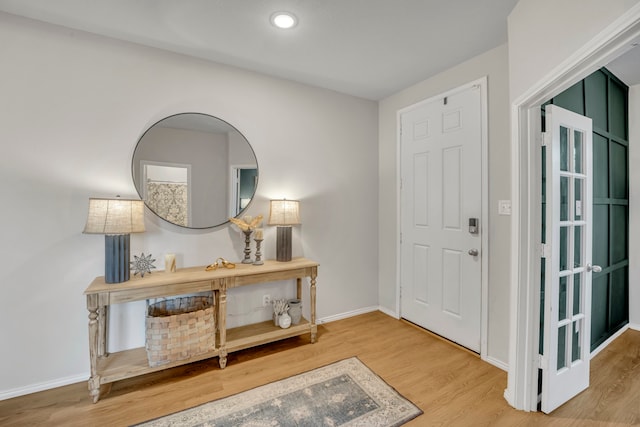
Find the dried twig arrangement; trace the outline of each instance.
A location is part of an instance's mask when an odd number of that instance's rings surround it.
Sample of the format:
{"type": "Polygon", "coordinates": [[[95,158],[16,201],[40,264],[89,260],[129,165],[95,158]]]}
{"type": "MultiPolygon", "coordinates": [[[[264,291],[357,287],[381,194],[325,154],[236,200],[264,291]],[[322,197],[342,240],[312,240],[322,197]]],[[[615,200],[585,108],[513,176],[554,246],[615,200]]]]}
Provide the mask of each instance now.
{"type": "Polygon", "coordinates": [[[255,217],[247,216],[241,219],[235,218],[229,218],[230,221],[237,226],[240,230],[244,232],[252,230],[259,226],[263,219],[263,215],[259,215],[255,217]]]}
{"type": "Polygon", "coordinates": [[[280,315],[284,314],[289,308],[287,301],[288,300],[282,299],[278,299],[280,300],[274,300],[273,303],[273,309],[275,314],[279,316],[280,315]]]}

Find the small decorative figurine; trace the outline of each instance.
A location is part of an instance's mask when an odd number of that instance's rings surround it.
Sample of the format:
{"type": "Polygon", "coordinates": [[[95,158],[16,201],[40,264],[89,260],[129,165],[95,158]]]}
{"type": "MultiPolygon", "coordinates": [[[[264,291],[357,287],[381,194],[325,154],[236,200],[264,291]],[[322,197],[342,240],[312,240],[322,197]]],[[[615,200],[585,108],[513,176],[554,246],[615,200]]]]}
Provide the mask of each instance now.
{"type": "Polygon", "coordinates": [[[235,263],[230,262],[225,259],[221,257],[217,258],[215,262],[211,264],[206,266],[205,269],[207,271],[211,271],[216,270],[220,267],[223,267],[228,269],[232,269],[236,267],[235,263]]]}
{"type": "Polygon", "coordinates": [[[241,219],[235,218],[228,218],[234,224],[244,233],[245,237],[245,246],[244,253],[245,255],[242,261],[243,264],[251,264],[252,262],[251,258],[250,237],[254,229],[260,225],[263,219],[263,215],[259,215],[254,217],[247,215],[241,219]]]}
{"type": "Polygon", "coordinates": [[[261,243],[263,240],[263,230],[259,228],[258,227],[255,231],[254,241],[256,242],[256,252],[255,259],[253,263],[253,265],[263,265],[264,261],[262,260],[261,243]]]}
{"type": "Polygon", "coordinates": [[[153,259],[151,254],[145,256],[143,252],[140,256],[134,255],[134,261],[130,262],[131,266],[134,271],[134,276],[140,273],[141,277],[144,277],[144,274],[147,273],[151,274],[151,269],[157,268],[152,264],[157,260],[153,259]]]}

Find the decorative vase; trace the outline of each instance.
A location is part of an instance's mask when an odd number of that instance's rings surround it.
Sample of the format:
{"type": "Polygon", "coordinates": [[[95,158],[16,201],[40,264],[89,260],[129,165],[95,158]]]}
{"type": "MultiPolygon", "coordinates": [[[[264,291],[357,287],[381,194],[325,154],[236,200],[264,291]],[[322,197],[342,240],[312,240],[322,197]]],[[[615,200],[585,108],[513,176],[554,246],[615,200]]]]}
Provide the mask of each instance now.
{"type": "Polygon", "coordinates": [[[285,313],[280,316],[279,317],[279,325],[280,327],[285,329],[291,326],[292,320],[290,316],[285,312],[285,313]]]}
{"type": "Polygon", "coordinates": [[[279,321],[280,315],[274,312],[273,314],[273,318],[274,326],[279,326],[279,321]]]}
{"type": "Polygon", "coordinates": [[[288,313],[291,318],[291,324],[295,325],[300,323],[302,315],[302,307],[301,300],[297,299],[292,299],[288,301],[289,310],[288,313]]]}

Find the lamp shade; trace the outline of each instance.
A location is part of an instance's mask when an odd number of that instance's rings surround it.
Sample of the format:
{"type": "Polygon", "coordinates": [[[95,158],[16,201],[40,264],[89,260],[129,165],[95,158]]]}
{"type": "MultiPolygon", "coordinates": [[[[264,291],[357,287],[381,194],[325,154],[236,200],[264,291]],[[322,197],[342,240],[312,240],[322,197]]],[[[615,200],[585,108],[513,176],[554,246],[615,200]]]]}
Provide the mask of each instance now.
{"type": "Polygon", "coordinates": [[[282,199],[284,200],[271,200],[270,205],[270,213],[268,223],[270,225],[293,225],[300,224],[299,209],[299,201],[282,199]]]}
{"type": "Polygon", "coordinates": [[[144,219],[144,204],[142,200],[120,199],[109,199],[91,198],[89,201],[89,208],[86,225],[83,233],[92,234],[103,234],[112,235],[145,232],[144,219]]]}

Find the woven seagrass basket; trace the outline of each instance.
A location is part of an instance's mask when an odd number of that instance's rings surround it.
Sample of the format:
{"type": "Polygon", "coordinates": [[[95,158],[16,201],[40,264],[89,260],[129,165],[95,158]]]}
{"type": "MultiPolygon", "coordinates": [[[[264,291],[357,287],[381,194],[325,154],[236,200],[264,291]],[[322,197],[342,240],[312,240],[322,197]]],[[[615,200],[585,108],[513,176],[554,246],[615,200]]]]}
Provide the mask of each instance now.
{"type": "Polygon", "coordinates": [[[212,296],[192,296],[186,297],[174,298],[148,304],[146,319],[146,349],[149,366],[154,367],[189,358],[213,350],[215,346],[215,327],[214,306],[212,296]]]}

